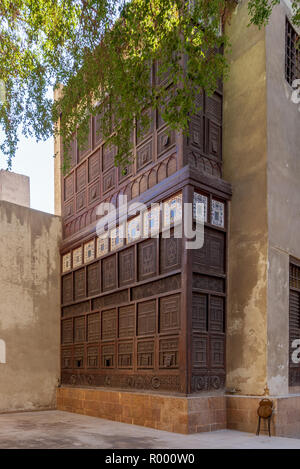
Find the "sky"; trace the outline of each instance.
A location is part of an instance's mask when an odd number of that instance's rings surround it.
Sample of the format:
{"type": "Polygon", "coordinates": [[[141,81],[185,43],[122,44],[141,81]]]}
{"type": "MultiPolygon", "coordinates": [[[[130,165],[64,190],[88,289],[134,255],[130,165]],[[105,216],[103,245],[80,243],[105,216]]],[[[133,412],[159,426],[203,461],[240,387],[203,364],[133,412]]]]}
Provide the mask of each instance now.
{"type": "MultiPolygon", "coordinates": [[[[54,213],[54,150],[53,137],[44,142],[36,143],[35,139],[28,139],[24,137],[20,137],[18,150],[12,164],[12,171],[16,173],[22,174],[30,177],[30,186],[31,208],[50,213],[54,213]]],[[[7,169],[5,157],[0,152],[0,169],[7,169]]]]}

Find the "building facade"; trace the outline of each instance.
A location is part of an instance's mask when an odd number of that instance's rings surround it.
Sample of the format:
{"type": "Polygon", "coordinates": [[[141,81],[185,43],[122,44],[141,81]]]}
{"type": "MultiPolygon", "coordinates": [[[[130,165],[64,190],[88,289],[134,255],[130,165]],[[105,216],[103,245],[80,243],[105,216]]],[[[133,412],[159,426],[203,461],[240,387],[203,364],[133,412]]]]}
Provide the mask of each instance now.
{"type": "MultiPolygon", "coordinates": [[[[199,95],[199,112],[191,118],[189,136],[168,129],[159,113],[150,112],[151,129],[142,136],[133,135],[133,163],[123,172],[114,166],[114,151],[99,135],[97,118],[91,119],[89,139],[81,150],[74,139],[71,151],[71,169],[66,176],[60,172],[62,149],[57,141],[56,175],[56,211],[63,219],[63,238],[61,250],[61,386],[58,390],[58,408],[180,432],[204,431],[228,427],[250,431],[255,430],[257,420],[256,409],[262,395],[272,395],[276,408],[272,430],[278,434],[293,434],[300,431],[299,391],[300,387],[300,364],[291,359],[295,340],[300,339],[300,250],[298,240],[298,213],[299,131],[300,115],[293,87],[299,72],[299,54],[296,50],[297,35],[289,21],[291,13],[289,2],[282,1],[276,8],[266,29],[248,28],[247,1],[240,1],[227,30],[232,42],[230,79],[211,96],[199,95]],[[200,249],[187,249],[186,238],[175,237],[176,226],[186,202],[204,204],[204,246],[200,249]],[[144,203],[144,210],[124,223],[120,218],[111,236],[97,231],[97,208],[101,202],[109,202],[118,208],[124,195],[132,202],[144,203]],[[293,421],[286,421],[287,409],[293,409],[293,421]],[[157,237],[149,237],[149,226],[156,230],[157,237]],[[163,235],[171,223],[171,237],[163,235]],[[162,211],[152,205],[162,203],[162,211]]],[[[173,88],[169,77],[165,76],[159,85],[173,88]]],[[[153,67],[153,81],[159,80],[157,70],[153,67]]]]}

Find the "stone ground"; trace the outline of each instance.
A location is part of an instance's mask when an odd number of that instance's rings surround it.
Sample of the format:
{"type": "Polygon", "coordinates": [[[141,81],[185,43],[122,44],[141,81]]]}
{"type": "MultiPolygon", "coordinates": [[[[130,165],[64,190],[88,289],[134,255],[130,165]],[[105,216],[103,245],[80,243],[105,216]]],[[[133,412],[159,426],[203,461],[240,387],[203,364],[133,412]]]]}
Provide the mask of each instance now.
{"type": "Polygon", "coordinates": [[[59,411],[32,412],[7,414],[0,414],[0,449],[61,449],[78,448],[87,449],[91,448],[116,449],[214,449],[222,448],[227,449],[238,449],[242,448],[255,449],[300,449],[300,439],[293,439],[263,436],[257,437],[251,434],[227,430],[223,430],[215,432],[189,435],[178,434],[132,425],[81,415],[59,411]]]}

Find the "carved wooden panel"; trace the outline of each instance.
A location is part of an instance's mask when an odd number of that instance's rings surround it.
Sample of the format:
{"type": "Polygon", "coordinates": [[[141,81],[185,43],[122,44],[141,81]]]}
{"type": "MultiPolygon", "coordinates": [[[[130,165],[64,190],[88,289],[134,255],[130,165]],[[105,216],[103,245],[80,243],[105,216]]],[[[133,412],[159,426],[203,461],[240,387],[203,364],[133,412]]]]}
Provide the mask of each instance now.
{"type": "Polygon", "coordinates": [[[74,272],[74,297],[76,301],[85,297],[85,269],[83,268],[74,272]]]}
{"type": "Polygon", "coordinates": [[[73,298],[72,277],[73,279],[72,274],[69,274],[62,277],[62,299],[63,303],[67,303],[72,302],[73,298]]]}
{"type": "Polygon", "coordinates": [[[206,336],[199,336],[194,335],[192,339],[192,364],[193,368],[203,368],[208,366],[208,337],[206,336]]]}
{"type": "Polygon", "coordinates": [[[95,153],[89,158],[88,163],[88,181],[89,183],[98,177],[98,176],[100,172],[100,154],[98,150],[96,153],[95,153]]]}
{"type": "Polygon", "coordinates": [[[71,319],[67,319],[62,321],[62,344],[69,344],[73,343],[73,320],[71,319]]]}
{"type": "Polygon", "coordinates": [[[68,254],[63,255],[62,260],[62,272],[64,273],[71,270],[71,253],[66,253],[68,254]]]}
{"type": "Polygon", "coordinates": [[[210,356],[211,364],[212,368],[224,368],[225,364],[225,337],[211,336],[210,339],[210,356]]]}
{"type": "Polygon", "coordinates": [[[212,96],[209,96],[205,95],[205,114],[220,122],[222,121],[222,97],[216,93],[212,96]]]}
{"type": "Polygon", "coordinates": [[[96,342],[100,340],[100,313],[95,313],[87,315],[87,338],[88,342],[96,342]]]}
{"type": "Polygon", "coordinates": [[[139,170],[152,161],[152,140],[145,144],[137,150],[137,170],[139,170]]]}
{"type": "Polygon", "coordinates": [[[84,350],[84,346],[76,346],[75,348],[74,346],[73,359],[73,368],[76,369],[80,368],[84,368],[85,364],[85,362],[84,357],[85,359],[84,350]]]}
{"type": "Polygon", "coordinates": [[[70,348],[62,348],[61,353],[61,363],[62,369],[72,369],[73,361],[73,356],[72,349],[70,348]]]}
{"type": "Polygon", "coordinates": [[[100,182],[98,181],[92,185],[88,188],[88,203],[91,204],[92,204],[100,198],[100,182]]]}
{"type": "Polygon", "coordinates": [[[133,362],[133,342],[119,342],[118,347],[118,367],[121,368],[132,368],[133,362]]]}
{"type": "Polygon", "coordinates": [[[157,139],[157,146],[158,156],[160,156],[167,151],[174,145],[175,145],[175,131],[168,129],[164,130],[158,134],[157,139]]]}
{"type": "Polygon", "coordinates": [[[73,251],[73,268],[75,268],[81,266],[83,262],[82,248],[81,246],[77,248],[73,251]]]}
{"type": "Polygon", "coordinates": [[[206,271],[214,271],[220,273],[224,273],[225,269],[225,234],[221,232],[206,229],[204,237],[204,244],[202,248],[197,250],[193,250],[193,255],[194,265],[206,271]]]}
{"type": "Polygon", "coordinates": [[[221,158],[221,127],[209,120],[207,125],[208,127],[207,133],[208,131],[208,145],[207,152],[209,155],[221,158]]]}
{"type": "Polygon", "coordinates": [[[102,168],[104,172],[111,168],[114,164],[114,159],[116,152],[116,150],[114,146],[108,143],[103,146],[103,147],[102,168]]]}
{"type": "Polygon", "coordinates": [[[99,293],[100,293],[100,267],[98,262],[95,263],[87,267],[87,286],[88,296],[93,296],[99,293]]]}
{"type": "Polygon", "coordinates": [[[74,200],[71,200],[71,201],[65,204],[63,208],[63,214],[65,219],[67,219],[74,215],[74,200]]]}
{"type": "Polygon", "coordinates": [[[159,302],[159,328],[160,332],[166,332],[174,330],[179,329],[180,325],[181,298],[179,293],[175,295],[173,295],[161,298],[159,302]]]}
{"type": "Polygon", "coordinates": [[[86,339],[85,334],[85,318],[84,316],[82,317],[76,317],[74,320],[74,342],[77,343],[85,342],[86,339]]]}
{"type": "Polygon", "coordinates": [[[86,208],[86,192],[85,190],[76,195],[76,212],[79,212],[86,208]]]}
{"type": "Polygon", "coordinates": [[[115,256],[111,256],[102,260],[102,287],[103,291],[107,291],[116,288],[116,258],[115,256]]]}
{"type": "Polygon", "coordinates": [[[137,345],[137,367],[142,369],[143,368],[145,369],[154,367],[154,341],[139,341],[137,345]]]}
{"type": "Polygon", "coordinates": [[[109,306],[114,306],[128,302],[128,290],[124,290],[112,294],[103,296],[92,300],[92,309],[95,309],[94,310],[109,306]]]}
{"type": "Polygon", "coordinates": [[[115,188],[115,168],[113,168],[105,174],[103,176],[103,193],[105,193],[115,188]]]}
{"type": "Polygon", "coordinates": [[[139,286],[132,288],[132,299],[137,300],[148,297],[175,290],[179,290],[181,287],[181,278],[180,274],[159,280],[147,283],[147,284],[139,286]]]}
{"type": "Polygon", "coordinates": [[[216,292],[220,293],[224,293],[225,291],[225,279],[221,278],[214,277],[202,275],[200,274],[194,273],[193,276],[193,289],[197,289],[216,292]]]}
{"type": "Polygon", "coordinates": [[[201,151],[205,150],[204,149],[204,118],[201,116],[193,116],[191,119],[189,133],[190,131],[189,138],[189,144],[193,147],[195,147],[201,151]]]}
{"type": "Polygon", "coordinates": [[[148,119],[148,122],[146,122],[146,125],[142,125],[142,123],[141,119],[138,120],[136,125],[137,131],[137,143],[139,143],[148,135],[153,132],[154,125],[153,112],[151,109],[148,109],[144,111],[144,115],[146,115],[146,119],[148,119]]]}
{"type": "Polygon", "coordinates": [[[130,248],[125,250],[119,253],[119,282],[120,286],[128,285],[134,283],[135,279],[135,247],[130,248]]]}
{"type": "Polygon", "coordinates": [[[139,243],[138,249],[138,266],[139,280],[145,280],[154,276],[157,274],[157,243],[156,239],[150,239],[139,243]]]}
{"type": "Polygon", "coordinates": [[[86,166],[87,165],[83,164],[77,168],[76,173],[76,192],[80,192],[81,190],[85,188],[86,184],[86,166]]]}
{"type": "Polygon", "coordinates": [[[207,316],[207,310],[208,306],[207,299],[207,295],[195,293],[193,293],[192,300],[192,329],[198,331],[207,331],[208,327],[207,316]]]}
{"type": "Polygon", "coordinates": [[[154,334],[156,329],[156,304],[155,300],[144,302],[138,304],[137,317],[137,331],[138,335],[145,335],[154,334]]]}
{"type": "Polygon", "coordinates": [[[74,177],[73,173],[64,179],[64,200],[68,200],[69,199],[73,196],[74,192],[74,177]]]}
{"type": "Polygon", "coordinates": [[[102,340],[107,340],[115,338],[117,333],[117,313],[116,309],[110,309],[112,310],[102,311],[102,326],[101,328],[102,332],[101,337],[102,335],[102,340]]]}
{"type": "Polygon", "coordinates": [[[102,345],[101,349],[102,361],[102,367],[105,368],[113,368],[115,365],[115,345],[113,344],[105,344],[107,345],[102,345]]]}
{"type": "Polygon", "coordinates": [[[179,338],[168,338],[159,340],[159,368],[178,368],[179,364],[179,357],[178,359],[179,351],[179,338]]]}
{"type": "Polygon", "coordinates": [[[85,301],[80,303],[72,305],[62,308],[62,316],[64,317],[77,316],[90,311],[90,308],[89,301],[85,301]]]}
{"type": "Polygon", "coordinates": [[[87,347],[87,367],[90,368],[98,368],[99,364],[99,347],[97,346],[90,346],[92,347],[87,347]]]}
{"type": "Polygon", "coordinates": [[[134,304],[129,306],[119,307],[119,336],[120,338],[125,337],[130,337],[134,336],[135,330],[135,308],[134,304]]]}
{"type": "Polygon", "coordinates": [[[176,238],[175,239],[173,235],[169,238],[161,238],[160,243],[160,267],[161,273],[163,273],[181,268],[181,261],[182,241],[180,238],[176,238]]]}
{"type": "Polygon", "coordinates": [[[210,299],[210,307],[209,324],[209,328],[211,332],[224,332],[225,321],[224,298],[215,296],[211,296],[210,299]]]}

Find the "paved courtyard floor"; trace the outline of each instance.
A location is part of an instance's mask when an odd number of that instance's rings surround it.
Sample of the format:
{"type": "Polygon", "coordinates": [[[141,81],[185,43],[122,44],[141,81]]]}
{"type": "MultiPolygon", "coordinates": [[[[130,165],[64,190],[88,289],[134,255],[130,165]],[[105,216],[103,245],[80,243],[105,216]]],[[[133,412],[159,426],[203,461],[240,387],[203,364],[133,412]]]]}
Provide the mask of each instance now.
{"type": "Polygon", "coordinates": [[[300,449],[300,439],[293,439],[263,436],[257,437],[251,434],[227,430],[201,434],[183,435],[132,425],[81,415],[59,411],[44,411],[40,412],[5,414],[0,414],[0,449],[19,449],[24,448],[31,449],[66,449],[71,448],[136,449],[215,449],[219,448],[238,449],[242,448],[249,449],[290,449],[295,448],[300,449]]]}

